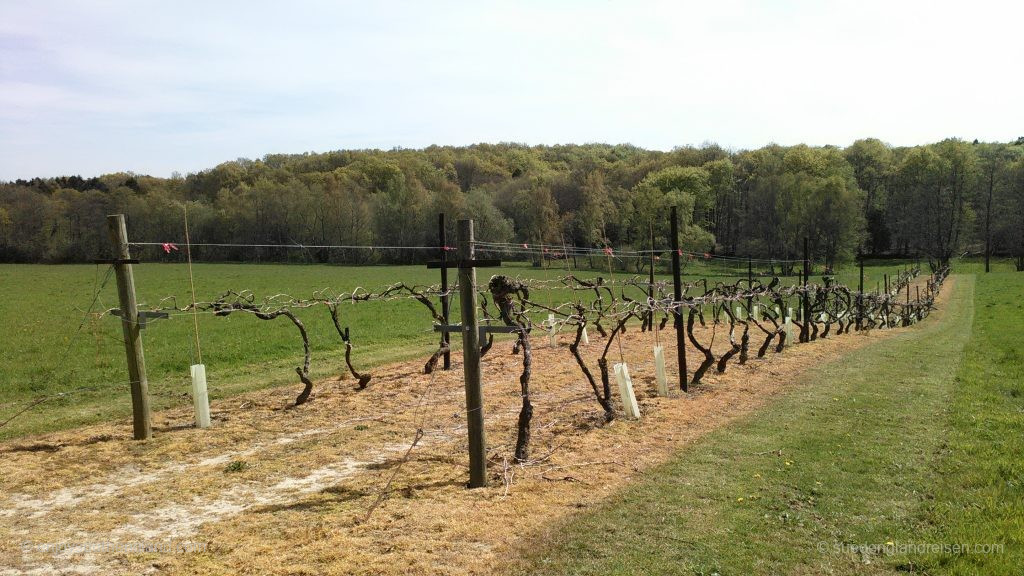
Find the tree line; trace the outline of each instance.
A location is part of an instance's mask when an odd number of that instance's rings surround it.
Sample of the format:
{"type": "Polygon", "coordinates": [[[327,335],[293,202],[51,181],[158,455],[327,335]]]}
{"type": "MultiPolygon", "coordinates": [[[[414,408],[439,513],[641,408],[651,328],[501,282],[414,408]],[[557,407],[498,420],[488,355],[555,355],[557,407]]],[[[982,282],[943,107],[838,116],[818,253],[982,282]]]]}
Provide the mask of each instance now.
{"type": "MultiPolygon", "coordinates": [[[[478,239],[493,242],[646,249],[653,233],[657,247],[669,245],[669,207],[679,208],[681,245],[689,251],[778,259],[802,258],[802,240],[808,237],[814,260],[829,266],[852,259],[859,251],[872,255],[915,255],[942,264],[966,250],[1015,257],[1019,270],[1024,266],[1024,137],[1010,143],[969,142],[955,139],[913,147],[892,147],[876,139],[858,140],[847,148],[769,145],[756,150],[728,151],[714,144],[662,152],[624,145],[529,146],[509,143],[451,147],[268,155],[258,160],[238,159],[192,174],[162,178],[121,172],[89,178],[74,176],[0,182],[0,262],[89,262],[109,254],[105,214],[126,213],[131,241],[180,242],[183,237],[183,211],[187,205],[192,243],[257,244],[437,246],[437,213],[475,219],[478,239]]],[[[298,251],[227,247],[202,249],[202,259],[232,261],[302,261],[346,263],[419,262],[426,256],[415,251],[322,248],[298,251]]]]}

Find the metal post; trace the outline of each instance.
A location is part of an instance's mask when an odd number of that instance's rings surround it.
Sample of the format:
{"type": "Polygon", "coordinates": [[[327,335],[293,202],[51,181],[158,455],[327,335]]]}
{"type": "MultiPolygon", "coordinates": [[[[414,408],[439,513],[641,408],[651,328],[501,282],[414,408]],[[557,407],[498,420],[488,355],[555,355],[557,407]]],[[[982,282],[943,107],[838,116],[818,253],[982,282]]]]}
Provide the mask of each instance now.
{"type": "Polygon", "coordinates": [[[681,307],[682,301],[680,258],[680,252],[678,238],[678,223],[677,206],[671,206],[670,227],[672,254],[673,282],[674,290],[673,311],[677,345],[677,357],[679,368],[679,376],[680,390],[688,392],[687,369],[685,343],[685,326],[681,307]]]}
{"type": "MultiPolygon", "coordinates": [[[[449,318],[450,304],[450,300],[448,294],[448,270],[446,265],[447,257],[447,243],[446,238],[445,213],[439,213],[438,226],[441,265],[440,269],[441,273],[441,301],[442,315],[445,325],[450,324],[449,318]]],[[[443,370],[449,370],[451,366],[450,343],[450,332],[443,331],[441,334],[441,343],[447,350],[443,356],[443,370]]]]}
{"type": "Polygon", "coordinates": [[[107,215],[108,230],[115,249],[115,261],[114,265],[117,281],[124,341],[132,398],[134,439],[143,440],[151,437],[150,412],[148,386],[133,275],[131,264],[124,261],[130,260],[130,255],[125,222],[123,214],[107,215]]]}
{"type": "Polygon", "coordinates": [[[473,220],[459,220],[457,224],[457,246],[460,263],[459,272],[460,302],[462,319],[464,368],[470,467],[470,488],[484,487],[487,483],[486,472],[486,453],[481,376],[481,365],[477,311],[476,271],[472,266],[463,266],[462,263],[471,263],[474,255],[473,220]]]}

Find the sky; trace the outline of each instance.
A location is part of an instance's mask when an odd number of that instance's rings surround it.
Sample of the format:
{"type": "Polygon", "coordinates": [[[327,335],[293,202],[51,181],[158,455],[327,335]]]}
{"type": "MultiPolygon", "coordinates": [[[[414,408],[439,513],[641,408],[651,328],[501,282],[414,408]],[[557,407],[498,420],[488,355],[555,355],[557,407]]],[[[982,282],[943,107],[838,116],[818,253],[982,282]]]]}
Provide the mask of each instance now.
{"type": "Polygon", "coordinates": [[[80,174],[85,177],[123,171],[160,176],[196,172],[236,158],[262,158],[265,154],[503,142],[531,144],[624,143],[659,150],[713,142],[730,149],[750,149],[772,143],[846,146],[858,138],[875,137],[896,146],[922,144],[952,137],[1006,142],[1024,135],[1024,83],[1019,42],[1024,3],[1009,1],[639,1],[301,1],[0,1],[0,180],[80,174]]]}

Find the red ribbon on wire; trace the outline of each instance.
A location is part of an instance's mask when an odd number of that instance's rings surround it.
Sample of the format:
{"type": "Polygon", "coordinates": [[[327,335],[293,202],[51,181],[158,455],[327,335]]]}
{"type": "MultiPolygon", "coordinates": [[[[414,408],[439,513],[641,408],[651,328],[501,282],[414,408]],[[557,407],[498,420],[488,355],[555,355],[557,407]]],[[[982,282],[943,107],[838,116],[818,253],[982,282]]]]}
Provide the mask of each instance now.
{"type": "Polygon", "coordinates": [[[605,247],[604,249],[604,253],[609,256],[613,254],[613,251],[611,247],[605,247]]]}
{"type": "Polygon", "coordinates": [[[173,251],[177,251],[180,249],[173,243],[168,242],[166,243],[162,243],[162,247],[165,252],[165,253],[169,254],[173,249],[173,251]]]}

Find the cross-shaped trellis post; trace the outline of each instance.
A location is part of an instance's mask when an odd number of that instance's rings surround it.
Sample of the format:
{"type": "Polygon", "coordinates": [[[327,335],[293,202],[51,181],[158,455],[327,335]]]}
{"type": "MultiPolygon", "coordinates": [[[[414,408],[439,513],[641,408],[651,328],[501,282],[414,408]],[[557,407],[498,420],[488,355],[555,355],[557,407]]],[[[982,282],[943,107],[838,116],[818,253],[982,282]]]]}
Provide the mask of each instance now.
{"type": "Polygon", "coordinates": [[[498,267],[501,263],[497,260],[474,260],[473,220],[460,220],[457,224],[457,260],[453,261],[445,259],[428,263],[427,268],[438,268],[444,272],[449,267],[458,268],[460,294],[461,324],[436,326],[436,330],[442,333],[461,332],[463,341],[463,355],[470,468],[469,488],[486,487],[486,449],[483,412],[480,343],[485,332],[515,332],[515,327],[480,327],[477,313],[477,298],[476,267],[498,267]]]}

